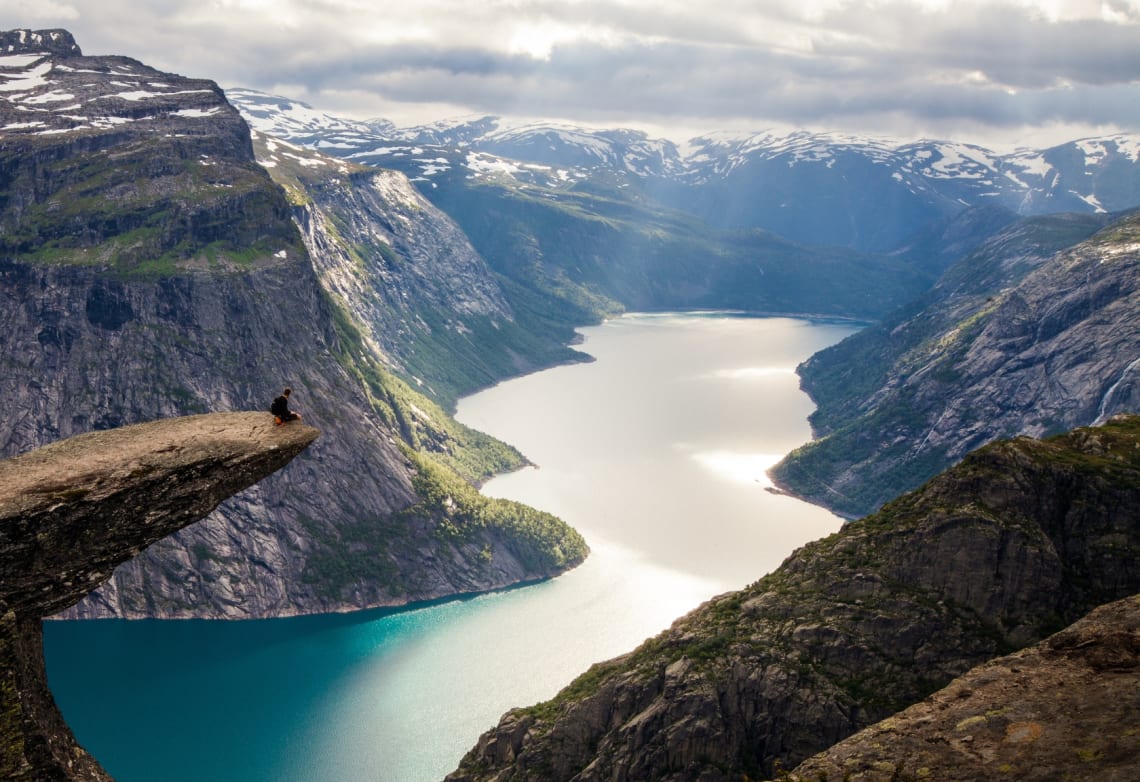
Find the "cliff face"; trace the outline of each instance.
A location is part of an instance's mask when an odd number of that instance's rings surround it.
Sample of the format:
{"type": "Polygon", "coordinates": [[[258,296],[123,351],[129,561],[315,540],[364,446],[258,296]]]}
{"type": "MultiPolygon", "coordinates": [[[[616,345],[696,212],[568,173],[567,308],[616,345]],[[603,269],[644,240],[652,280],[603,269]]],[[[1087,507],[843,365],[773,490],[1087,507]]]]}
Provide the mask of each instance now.
{"type": "Polygon", "coordinates": [[[981,662],[1043,638],[1102,603],[1140,591],[1140,574],[1135,567],[1140,539],[1140,419],[1133,416],[1043,442],[1025,438],[988,445],[918,490],[831,536],[796,551],[779,569],[750,587],[712,600],[627,656],[596,665],[548,703],[510,712],[471,749],[450,780],[728,780],[772,774],[777,763],[787,769],[847,736],[919,700],[981,662]]]}
{"type": "MultiPolygon", "coordinates": [[[[289,475],[270,479],[187,532],[161,542],[118,571],[106,586],[69,612],[72,616],[259,617],[397,604],[499,587],[560,572],[586,555],[580,537],[553,518],[523,512],[458,516],[439,489],[453,468],[472,481],[521,462],[518,453],[458,425],[383,370],[357,323],[324,288],[292,220],[293,208],[255,159],[248,128],[214,84],[161,73],[123,57],[87,57],[40,47],[46,36],[24,31],[23,44],[0,61],[0,75],[23,87],[0,92],[0,376],[5,413],[0,419],[0,455],[14,455],[64,436],[174,415],[233,409],[265,409],[284,384],[293,386],[296,407],[326,435],[289,475]]],[[[449,494],[459,497],[466,485],[457,479],[449,494]]]]}
{"type": "Polygon", "coordinates": [[[491,385],[505,377],[559,362],[586,358],[563,345],[573,336],[569,329],[551,328],[524,316],[521,324],[493,273],[456,224],[421,195],[403,173],[358,165],[255,133],[255,150],[260,162],[286,191],[294,207],[294,217],[323,284],[359,325],[368,344],[388,365],[434,399],[448,407],[460,395],[491,385]]]}
{"type": "Polygon", "coordinates": [[[1006,229],[949,269],[931,293],[880,324],[812,357],[799,368],[804,387],[820,405],[811,422],[820,438],[787,456],[772,472],[779,485],[851,516],[868,512],[902,491],[912,489],[974,448],[997,438],[1024,434],[1035,436],[1101,421],[1116,413],[1140,410],[1140,216],[1128,215],[1104,227],[1101,217],[1057,216],[1025,220],[1006,229]]]}
{"type": "Polygon", "coordinates": [[[947,782],[972,782],[985,779],[1051,780],[1064,779],[1093,779],[1105,782],[1125,782],[1136,778],[1140,761],[1140,732],[1135,727],[1140,708],[1140,595],[1104,606],[1033,648],[982,665],[916,705],[857,734],[803,763],[783,779],[789,782],[815,782],[822,779],[842,779],[854,782],[897,782],[901,780],[934,779],[947,782]]]}
{"type": "Polygon", "coordinates": [[[48,690],[42,652],[41,618],[73,605],[108,577],[112,569],[162,538],[202,518],[228,497],[284,466],[313,441],[318,431],[299,422],[277,427],[268,413],[225,413],[169,419],[70,438],[0,463],[0,574],[0,777],[15,782],[82,780],[109,782],[110,778],[75,742],[48,690]]]}

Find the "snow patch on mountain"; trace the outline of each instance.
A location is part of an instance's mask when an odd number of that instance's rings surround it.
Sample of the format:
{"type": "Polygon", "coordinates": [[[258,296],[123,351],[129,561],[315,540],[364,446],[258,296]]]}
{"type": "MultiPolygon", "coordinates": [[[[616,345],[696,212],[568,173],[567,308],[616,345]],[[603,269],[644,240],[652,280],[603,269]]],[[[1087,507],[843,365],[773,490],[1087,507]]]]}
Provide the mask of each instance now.
{"type": "MultiPolygon", "coordinates": [[[[945,211],[981,204],[1001,204],[1024,213],[1070,209],[1080,211],[1116,210],[1130,206],[1140,174],[1116,170],[1112,177],[1099,178],[1096,173],[1108,167],[1140,164],[1140,136],[1120,135],[1078,141],[1047,150],[1021,149],[1004,155],[976,145],[943,140],[907,140],[838,133],[719,132],[702,135],[680,145],[633,130],[584,128],[557,122],[511,122],[498,117],[465,117],[401,129],[384,120],[356,122],[323,115],[295,101],[245,90],[230,90],[230,97],[254,126],[266,133],[359,162],[398,169],[419,181],[433,181],[462,169],[468,179],[488,178],[557,189],[571,182],[593,179],[621,189],[638,182],[670,188],[697,189],[729,187],[728,182],[766,181],[779,170],[818,171],[804,181],[821,182],[828,176],[842,177],[841,188],[868,188],[866,197],[891,198],[881,187],[898,188],[911,198],[945,211]]],[[[804,201],[804,196],[773,195],[774,203],[804,201]]],[[[786,173],[776,178],[789,188],[786,173]]]]}
{"type": "Polygon", "coordinates": [[[49,82],[47,78],[52,69],[52,63],[48,61],[33,61],[14,73],[0,72],[0,77],[6,81],[0,83],[0,92],[10,92],[34,90],[47,86],[49,82]]]}

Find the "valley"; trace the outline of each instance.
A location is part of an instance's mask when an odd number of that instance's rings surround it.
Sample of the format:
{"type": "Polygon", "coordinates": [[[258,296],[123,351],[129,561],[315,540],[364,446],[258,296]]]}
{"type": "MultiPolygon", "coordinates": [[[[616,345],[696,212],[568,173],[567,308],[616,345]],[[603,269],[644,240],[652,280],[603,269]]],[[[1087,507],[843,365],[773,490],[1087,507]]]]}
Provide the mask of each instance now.
{"type": "MultiPolygon", "coordinates": [[[[385,759],[361,751],[378,729],[392,735],[393,779],[522,780],[645,778],[723,780],[854,769],[868,750],[843,740],[862,729],[897,735],[888,719],[990,660],[1000,673],[1020,648],[1047,682],[1062,657],[1099,682],[1135,671],[1136,419],[1140,386],[1140,141],[1123,132],[1000,154],[975,144],[813,132],[709,133],[680,144],[632,130],[475,118],[412,127],[335,117],[288,98],[160,71],[124,54],[86,56],[66,29],[0,31],[0,457],[12,457],[65,438],[200,414],[259,416],[284,385],[319,436],[283,473],[266,477],[194,525],[145,547],[108,539],[117,568],[81,601],[69,571],[49,572],[43,595],[13,587],[5,602],[5,710],[25,684],[17,664],[39,640],[40,605],[64,611],[46,631],[67,715],[96,744],[115,741],[124,780],[185,752],[150,757],[106,715],[106,702],[130,691],[122,720],[150,717],[135,699],[157,686],[175,706],[178,690],[255,683],[248,720],[278,726],[255,739],[268,759],[220,750],[186,778],[373,778],[385,759]],[[126,668],[85,652],[102,632],[86,620],[243,620],[194,650],[195,621],[150,637],[193,656],[186,664],[130,662],[149,636],[125,631],[113,643],[126,668]],[[589,394],[569,381],[512,399],[494,425],[470,414],[472,397],[535,387],[550,376],[609,378],[577,424],[561,416],[589,394]],[[327,651],[326,644],[351,650],[284,705],[263,692],[327,651]],[[271,753],[293,729],[324,747],[315,767],[271,753]],[[454,712],[464,721],[425,765],[411,748],[432,740],[433,715],[454,712]],[[679,321],[689,330],[608,355],[600,335],[663,334],[679,321]],[[563,640],[525,612],[581,619],[563,640]],[[422,720],[409,707],[425,682],[442,687],[422,720]],[[368,680],[379,706],[332,696],[368,680]],[[684,396],[701,384],[733,389],[725,399],[684,396]],[[467,660],[472,638],[482,638],[495,663],[467,660]],[[599,469],[576,506],[567,500],[588,467],[599,469]],[[341,727],[313,739],[306,714],[341,727]],[[427,644],[453,655],[418,659],[407,650],[427,644]],[[584,442],[558,453],[547,444],[590,432],[584,442]],[[299,632],[256,634],[273,622],[295,622],[299,632]],[[608,374],[615,365],[634,371],[644,387],[608,374]],[[555,481],[542,490],[523,488],[537,473],[555,481]],[[638,424],[637,413],[665,411],[664,420],[638,424]],[[437,619],[461,635],[432,636],[437,619]],[[678,456],[689,473],[653,461],[678,456]],[[397,648],[398,666],[372,661],[397,648]],[[1073,649],[1106,644],[1085,660],[1073,649]]],[[[42,754],[6,710],[0,768],[18,780],[42,754]]],[[[1049,762],[1097,773],[1130,773],[1129,759],[1102,752],[1049,762]]],[[[32,544],[21,520],[4,549],[15,556],[32,544]]],[[[58,487],[59,508],[82,511],[85,494],[58,487]]],[[[39,701],[51,702],[42,675],[32,677],[39,701]]],[[[84,758],[85,780],[106,777],[84,758]]]]}

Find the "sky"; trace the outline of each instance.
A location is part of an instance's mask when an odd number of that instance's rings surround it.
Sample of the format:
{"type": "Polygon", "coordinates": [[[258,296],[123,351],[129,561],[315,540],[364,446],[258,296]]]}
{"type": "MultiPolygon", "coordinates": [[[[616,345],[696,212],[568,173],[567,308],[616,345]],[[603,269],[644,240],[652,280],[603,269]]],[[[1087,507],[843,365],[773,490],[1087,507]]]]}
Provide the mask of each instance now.
{"type": "Polygon", "coordinates": [[[214,80],[224,87],[247,87],[305,102],[322,112],[360,119],[384,117],[402,126],[475,115],[554,120],[592,126],[639,128],[680,141],[708,131],[810,130],[909,138],[923,137],[977,142],[998,149],[1045,145],[1087,136],[1140,131],[1140,0],[709,0],[307,0],[0,0],[3,28],[68,28],[86,55],[124,54],[161,70],[214,80]]]}

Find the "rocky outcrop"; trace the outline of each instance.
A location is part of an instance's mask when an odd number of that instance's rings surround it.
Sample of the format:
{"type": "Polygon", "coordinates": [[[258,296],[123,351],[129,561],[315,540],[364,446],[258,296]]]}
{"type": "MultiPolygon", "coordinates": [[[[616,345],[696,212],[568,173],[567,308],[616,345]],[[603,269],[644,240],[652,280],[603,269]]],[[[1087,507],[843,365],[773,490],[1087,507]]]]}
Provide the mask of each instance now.
{"type": "Polygon", "coordinates": [[[1140,418],[1130,417],[1044,441],[1022,438],[988,445],[913,493],[888,504],[882,510],[794,553],[778,570],[744,590],[715,598],[630,654],[593,667],[550,702],[508,712],[497,727],[484,734],[449,779],[455,782],[526,780],[697,780],[713,782],[760,777],[795,765],[849,735],[916,702],[982,662],[1044,638],[1100,604],[1140,592],[1140,574],[1134,566],[1140,549],[1140,418]]]}
{"type": "Polygon", "coordinates": [[[317,430],[299,423],[276,426],[268,413],[219,413],[163,420],[73,437],[0,463],[0,623],[0,777],[15,781],[110,780],[97,763],[79,747],[61,717],[48,690],[42,652],[41,618],[73,605],[109,577],[112,570],[162,538],[204,517],[224,500],[286,465],[317,437],[317,430]]]}
{"type": "Polygon", "coordinates": [[[801,764],[782,780],[797,782],[839,779],[855,782],[897,782],[926,779],[953,782],[1018,779],[1028,782],[1070,779],[1128,782],[1140,776],[1140,617],[1140,596],[1105,605],[1036,646],[980,666],[916,705],[857,734],[801,764]]]}
{"type": "Polygon", "coordinates": [[[559,573],[586,555],[580,536],[553,518],[500,513],[498,527],[485,522],[492,514],[454,516],[446,494],[422,481],[421,455],[474,481],[523,462],[518,452],[462,427],[386,372],[354,319],[324,287],[292,219],[291,203],[255,160],[248,128],[214,83],[161,73],[128,58],[61,55],[38,44],[50,36],[23,31],[24,46],[0,60],[0,123],[0,393],[0,456],[12,456],[63,437],[155,419],[217,410],[264,409],[285,384],[293,387],[296,407],[325,435],[288,474],[272,477],[196,526],[159,543],[117,571],[106,585],[67,613],[73,616],[245,618],[395,605],[502,587],[559,573]]]}
{"type": "Polygon", "coordinates": [[[0,54],[13,54],[27,51],[46,52],[62,56],[80,56],[82,52],[71,33],[63,29],[39,30],[22,30],[0,31],[0,54]]]}
{"type": "Polygon", "coordinates": [[[820,405],[811,420],[818,439],[791,453],[771,473],[780,486],[852,517],[869,512],[887,500],[917,486],[976,447],[1001,437],[1036,436],[1103,421],[1113,414],[1140,411],[1140,217],[1132,213],[1104,227],[1100,217],[1071,215],[1028,219],[1006,229],[949,269],[927,296],[888,319],[809,359],[799,369],[804,387],[820,405]]]}

